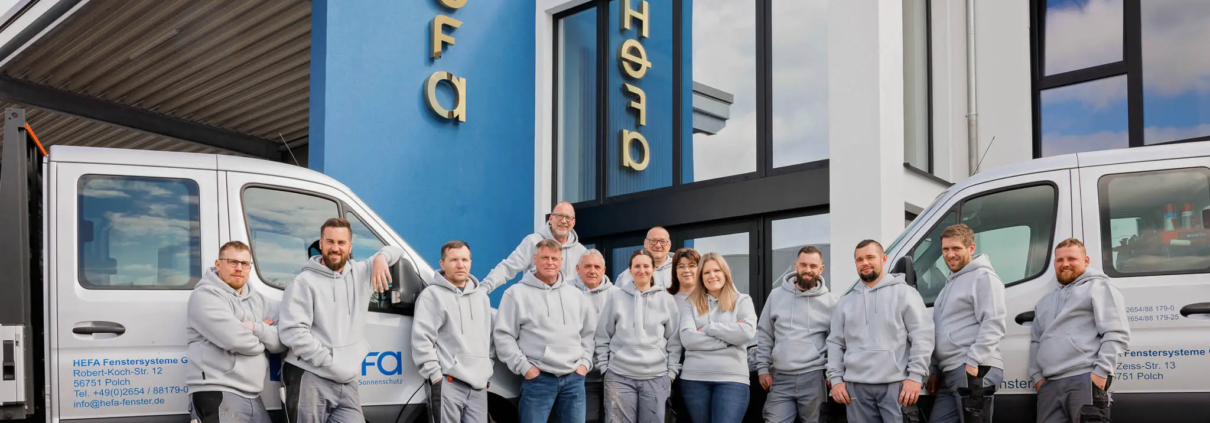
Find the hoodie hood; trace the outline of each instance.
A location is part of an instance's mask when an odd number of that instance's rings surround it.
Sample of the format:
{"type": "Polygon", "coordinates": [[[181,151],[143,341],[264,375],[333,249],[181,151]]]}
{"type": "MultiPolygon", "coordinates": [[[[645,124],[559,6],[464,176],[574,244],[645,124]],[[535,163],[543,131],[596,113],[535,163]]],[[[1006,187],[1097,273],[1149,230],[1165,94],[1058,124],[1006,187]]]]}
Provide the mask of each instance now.
{"type": "Polygon", "coordinates": [[[427,286],[435,286],[443,288],[460,295],[470,295],[476,292],[480,286],[480,281],[474,276],[470,274],[464,289],[461,290],[446,278],[444,270],[437,270],[425,282],[427,286]]]}
{"type": "Polygon", "coordinates": [[[1095,280],[1102,280],[1108,282],[1109,277],[1099,270],[1090,266],[1086,268],[1084,273],[1079,276],[1072,282],[1066,285],[1059,283],[1056,277],[1056,282],[1059,286],[1058,289],[1068,289],[1080,286],[1095,280]]]}
{"type": "Polygon", "coordinates": [[[571,285],[584,292],[593,294],[600,293],[607,291],[615,285],[613,283],[607,275],[602,275],[602,281],[598,286],[590,290],[583,281],[578,277],[571,280],[571,285]]]}
{"type": "Polygon", "coordinates": [[[550,290],[562,288],[566,284],[562,274],[559,274],[555,283],[549,285],[537,278],[536,271],[527,271],[519,283],[544,290],[550,290]]]}
{"type": "MultiPolygon", "coordinates": [[[[565,253],[570,249],[580,246],[578,239],[578,235],[574,229],[570,229],[567,241],[562,243],[562,247],[565,253]]],[[[544,239],[557,240],[553,234],[553,231],[549,223],[548,223],[541,226],[537,233],[539,235],[544,239]]]]}
{"type": "Polygon", "coordinates": [[[978,254],[973,257],[971,262],[958,271],[953,273],[950,279],[952,280],[959,277],[982,270],[994,271],[988,255],[984,254],[978,254]]]}
{"type": "Polygon", "coordinates": [[[216,268],[211,267],[204,273],[202,278],[195,284],[195,289],[202,287],[208,287],[219,290],[243,301],[249,299],[253,296],[253,289],[251,285],[246,283],[242,288],[241,292],[238,292],[228,284],[220,279],[216,268]]]}

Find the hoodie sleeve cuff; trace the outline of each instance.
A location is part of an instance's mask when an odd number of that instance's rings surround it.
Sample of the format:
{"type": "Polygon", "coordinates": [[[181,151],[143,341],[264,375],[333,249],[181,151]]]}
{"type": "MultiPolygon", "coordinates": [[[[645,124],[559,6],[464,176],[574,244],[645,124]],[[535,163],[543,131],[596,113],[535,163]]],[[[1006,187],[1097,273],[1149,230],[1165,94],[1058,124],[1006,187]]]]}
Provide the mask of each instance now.
{"type": "Polygon", "coordinates": [[[1036,373],[1038,374],[1031,375],[1030,377],[1032,381],[1035,385],[1039,382],[1045,380],[1041,373],[1036,373]]]}
{"type": "Polygon", "coordinates": [[[769,368],[766,366],[762,367],[758,367],[757,370],[758,375],[765,375],[770,374],[769,368]]]}
{"type": "Polygon", "coordinates": [[[915,381],[915,382],[923,384],[926,378],[925,375],[920,374],[916,373],[909,373],[908,378],[909,379],[915,381]]]}
{"type": "Polygon", "coordinates": [[[845,383],[842,377],[832,377],[830,379],[832,386],[835,386],[840,384],[845,383]]]}
{"type": "Polygon", "coordinates": [[[262,322],[255,322],[253,326],[253,332],[252,330],[253,335],[259,339],[263,337],[264,328],[265,324],[262,322]]]}
{"type": "Polygon", "coordinates": [[[1110,374],[1112,373],[1107,372],[1102,368],[1098,366],[1093,369],[1092,374],[1103,378],[1107,378],[1112,375],[1110,374]]]}

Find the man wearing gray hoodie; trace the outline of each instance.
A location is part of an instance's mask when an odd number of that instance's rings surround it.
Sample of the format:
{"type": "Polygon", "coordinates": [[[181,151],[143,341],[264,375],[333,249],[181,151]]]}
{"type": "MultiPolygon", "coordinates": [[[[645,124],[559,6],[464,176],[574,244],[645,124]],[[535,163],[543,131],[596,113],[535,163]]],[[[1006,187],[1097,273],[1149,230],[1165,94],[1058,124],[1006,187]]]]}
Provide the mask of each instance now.
{"type": "Polygon", "coordinates": [[[270,418],[260,397],[269,364],[265,352],[278,353],[286,350],[279,340],[273,319],[275,314],[267,300],[246,283],[251,267],[251,255],[249,247],[241,241],[231,241],[221,246],[215,267],[208,269],[191,293],[187,309],[188,364],[186,378],[191,400],[191,418],[196,421],[226,423],[241,422],[268,423],[270,418]]]}
{"type": "Polygon", "coordinates": [[[799,250],[795,264],[795,274],[787,276],[780,286],[771,293],[760,316],[756,339],[755,362],[761,386],[769,392],[763,410],[765,423],[815,422],[819,420],[821,406],[826,398],[824,373],[827,363],[827,340],[831,325],[831,316],[837,300],[835,295],[829,292],[821,275],[824,270],[822,251],[814,246],[804,246],[799,250]]]}
{"type": "Polygon", "coordinates": [[[367,261],[349,262],[353,242],[351,227],[346,219],[330,218],[321,227],[320,247],[322,254],[310,259],[284,292],[280,313],[280,341],[289,348],[282,371],[282,377],[286,390],[286,413],[291,423],[364,422],[356,380],[361,371],[361,365],[370,347],[363,334],[372,291],[386,292],[391,279],[389,267],[402,258],[403,252],[399,247],[385,246],[367,261]]]}
{"type": "Polygon", "coordinates": [[[1119,355],[1128,347],[1130,334],[1123,296],[1106,275],[1088,268],[1090,261],[1082,242],[1073,238],[1060,242],[1055,250],[1056,288],[1036,303],[1031,336],[1029,373],[1038,391],[1037,422],[1045,423],[1109,421],[1110,388],[1119,355]]]}
{"type": "Polygon", "coordinates": [[[445,243],[441,248],[440,270],[431,276],[416,303],[412,331],[412,355],[420,374],[429,381],[428,398],[429,421],[435,423],[486,423],[488,419],[486,387],[493,374],[494,363],[490,357],[492,312],[488,296],[479,286],[479,281],[470,274],[471,252],[466,242],[455,240],[445,243]]]}
{"type": "Polygon", "coordinates": [[[585,418],[584,377],[592,366],[595,324],[590,318],[593,314],[591,302],[577,289],[566,284],[561,273],[563,248],[557,241],[548,239],[538,242],[533,258],[535,269],[526,273],[520,282],[506,290],[499,304],[493,338],[499,360],[513,372],[524,377],[519,405],[521,423],[545,423],[553,410],[557,413],[559,420],[566,423],[583,423],[585,418]]]}
{"type": "Polygon", "coordinates": [[[904,413],[917,413],[916,403],[924,380],[928,373],[929,361],[934,341],[933,322],[926,317],[924,303],[918,292],[906,283],[901,274],[883,274],[886,256],[881,245],[872,239],[858,243],[855,253],[855,262],[862,284],[840,298],[833,311],[829,337],[827,374],[832,384],[832,396],[836,401],[847,405],[847,419],[854,423],[878,422],[885,423],[902,423],[904,413]]]}
{"type": "MultiPolygon", "coordinates": [[[[600,314],[612,292],[617,289],[605,274],[605,261],[602,253],[595,249],[589,249],[581,257],[579,262],[576,266],[577,277],[570,281],[572,285],[582,291],[592,305],[593,313],[589,320],[598,322],[600,314]]],[[[591,370],[587,375],[585,383],[586,403],[586,422],[595,423],[603,420],[602,410],[604,406],[604,378],[595,361],[591,370]]]]}
{"type": "MultiPolygon", "coordinates": [[[[644,249],[652,254],[656,261],[653,277],[655,286],[666,290],[672,283],[672,272],[673,264],[670,252],[671,244],[670,234],[665,228],[657,226],[650,229],[643,242],[644,249]]],[[[628,269],[623,269],[615,279],[615,286],[622,288],[633,283],[633,278],[628,269]]]]}
{"type": "Polygon", "coordinates": [[[979,390],[972,391],[971,403],[981,399],[981,404],[965,411],[962,398],[963,388],[985,388],[998,386],[1003,379],[1003,361],[999,346],[1006,330],[1005,287],[992,267],[989,256],[975,254],[974,232],[963,223],[947,227],[941,232],[942,252],[946,263],[951,272],[947,282],[935,300],[933,317],[936,344],[928,385],[929,390],[938,395],[929,420],[934,423],[992,422],[993,398],[979,390]]]}
{"type": "Polygon", "coordinates": [[[538,242],[544,240],[553,240],[560,244],[563,264],[560,270],[564,279],[570,279],[576,274],[575,267],[586,250],[578,240],[578,236],[574,230],[575,220],[575,210],[569,202],[561,202],[553,208],[546,224],[536,233],[526,236],[511,254],[494,268],[482,281],[481,288],[489,293],[496,288],[507,283],[519,273],[535,269],[535,265],[532,259],[538,242]]]}

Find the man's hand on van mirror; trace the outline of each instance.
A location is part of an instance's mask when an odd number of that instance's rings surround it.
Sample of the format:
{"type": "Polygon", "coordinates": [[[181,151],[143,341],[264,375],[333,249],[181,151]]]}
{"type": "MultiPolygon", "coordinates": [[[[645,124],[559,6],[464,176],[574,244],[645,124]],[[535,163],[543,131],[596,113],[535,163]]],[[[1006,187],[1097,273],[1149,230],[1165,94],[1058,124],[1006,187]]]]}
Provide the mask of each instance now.
{"type": "Polygon", "coordinates": [[[934,393],[934,394],[938,392],[939,378],[939,374],[930,374],[926,385],[927,389],[930,393],[934,393]]]}
{"type": "Polygon", "coordinates": [[[575,373],[585,377],[588,371],[586,367],[582,365],[579,365],[575,371],[575,373]]]}
{"type": "Polygon", "coordinates": [[[1106,378],[1103,378],[1095,374],[1090,374],[1093,383],[1098,389],[1104,390],[1106,383],[1106,378]]]}
{"type": "Polygon", "coordinates": [[[899,403],[905,406],[912,405],[916,403],[920,394],[921,389],[921,385],[920,383],[910,379],[904,379],[902,385],[901,392],[899,398],[899,403]]]}
{"type": "Polygon", "coordinates": [[[1040,389],[1044,382],[1045,384],[1046,380],[1041,380],[1036,383],[1036,390],[1040,392],[1040,389]]]}
{"type": "Polygon", "coordinates": [[[392,280],[389,266],[385,257],[381,255],[376,255],[373,264],[372,275],[372,279],[375,292],[384,293],[388,291],[392,280]]]}
{"type": "Polygon", "coordinates": [[[244,328],[246,328],[249,332],[254,331],[254,323],[251,321],[244,321],[243,323],[242,321],[244,328]]]}
{"type": "Polygon", "coordinates": [[[531,367],[523,377],[527,380],[531,380],[535,378],[540,374],[540,370],[535,366],[531,366],[531,367]]]}

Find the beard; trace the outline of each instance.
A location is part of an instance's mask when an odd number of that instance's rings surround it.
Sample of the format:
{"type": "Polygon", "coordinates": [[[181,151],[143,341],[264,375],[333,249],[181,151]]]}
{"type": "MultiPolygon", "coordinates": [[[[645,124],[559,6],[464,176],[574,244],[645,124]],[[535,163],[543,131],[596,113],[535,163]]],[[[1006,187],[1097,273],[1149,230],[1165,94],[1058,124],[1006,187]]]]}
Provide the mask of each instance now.
{"type": "Polygon", "coordinates": [[[562,238],[569,236],[570,232],[570,229],[563,230],[565,229],[560,228],[556,225],[551,225],[551,230],[553,235],[557,237],[562,238]]]}
{"type": "Polygon", "coordinates": [[[813,289],[819,285],[819,276],[808,273],[802,272],[797,274],[797,278],[795,285],[800,289],[805,291],[813,289]]]}
{"type": "Polygon", "coordinates": [[[333,255],[325,253],[323,257],[323,264],[327,267],[334,272],[338,272],[343,269],[348,260],[348,255],[339,255],[340,258],[335,260],[329,258],[333,255]]]}
{"type": "Polygon", "coordinates": [[[878,279],[881,275],[879,270],[875,269],[868,274],[864,273],[859,273],[859,276],[863,282],[872,282],[878,279]]]}
{"type": "Polygon", "coordinates": [[[965,257],[960,259],[956,265],[951,265],[947,260],[947,267],[953,272],[957,272],[964,268],[968,264],[972,261],[972,257],[965,257]]]}
{"type": "Polygon", "coordinates": [[[1073,282],[1077,279],[1083,274],[1081,273],[1076,273],[1073,268],[1069,274],[1061,270],[1057,276],[1057,280],[1063,285],[1067,285],[1073,282]]]}

